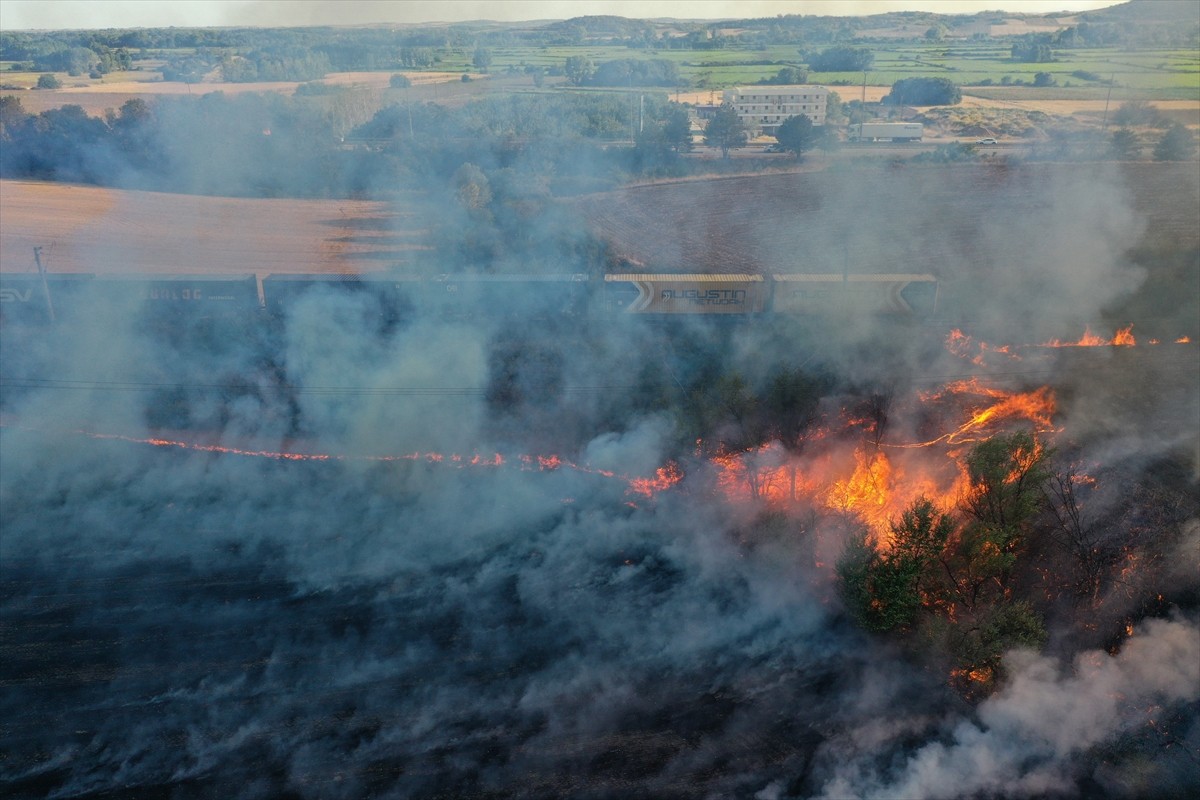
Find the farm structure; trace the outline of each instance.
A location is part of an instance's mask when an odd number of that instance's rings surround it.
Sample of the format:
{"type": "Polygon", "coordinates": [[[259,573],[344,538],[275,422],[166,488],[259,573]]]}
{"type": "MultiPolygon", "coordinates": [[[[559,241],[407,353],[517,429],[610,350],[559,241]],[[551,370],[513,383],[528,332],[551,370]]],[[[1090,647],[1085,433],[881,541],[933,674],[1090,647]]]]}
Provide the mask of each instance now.
{"type": "Polygon", "coordinates": [[[739,86],[726,89],[723,94],[724,101],[732,105],[742,121],[747,127],[766,135],[773,135],[781,124],[790,117],[804,114],[816,126],[824,126],[829,89],[823,86],[811,85],[783,85],[779,86],[739,86]]]}
{"type": "Polygon", "coordinates": [[[582,274],[540,275],[449,274],[430,277],[383,274],[362,275],[268,274],[259,283],[254,275],[222,276],[107,275],[0,273],[0,321],[7,326],[123,316],[166,328],[195,320],[220,320],[244,323],[260,318],[283,320],[301,309],[318,314],[350,303],[386,325],[400,324],[418,315],[442,319],[547,319],[623,315],[658,317],[673,315],[750,317],[763,314],[814,315],[842,312],[864,315],[925,318],[936,310],[938,280],[928,274],[777,274],[768,276],[739,274],[608,274],[601,281],[582,274]]]}
{"type": "Polygon", "coordinates": [[[902,142],[921,141],[924,134],[924,129],[922,123],[901,123],[865,122],[857,125],[851,125],[848,130],[850,141],[883,141],[902,142]]]}

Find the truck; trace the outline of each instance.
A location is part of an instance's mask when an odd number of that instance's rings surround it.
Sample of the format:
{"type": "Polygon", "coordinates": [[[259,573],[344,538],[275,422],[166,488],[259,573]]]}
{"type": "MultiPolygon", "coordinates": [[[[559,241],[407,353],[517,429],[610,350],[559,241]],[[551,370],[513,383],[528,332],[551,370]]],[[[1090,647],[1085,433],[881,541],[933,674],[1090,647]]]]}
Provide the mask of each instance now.
{"type": "Polygon", "coordinates": [[[918,123],[865,122],[848,126],[849,140],[866,142],[877,141],[906,142],[921,141],[923,134],[923,125],[918,123]]]}

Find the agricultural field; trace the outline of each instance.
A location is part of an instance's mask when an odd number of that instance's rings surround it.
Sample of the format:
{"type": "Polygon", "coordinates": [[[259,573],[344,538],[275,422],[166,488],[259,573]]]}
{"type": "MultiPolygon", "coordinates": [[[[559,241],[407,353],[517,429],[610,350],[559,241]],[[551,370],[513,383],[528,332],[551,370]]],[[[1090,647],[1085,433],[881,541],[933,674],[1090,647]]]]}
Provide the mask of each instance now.
{"type": "Polygon", "coordinates": [[[7,272],[33,271],[33,247],[42,245],[42,263],[53,272],[232,274],[283,272],[358,273],[403,266],[421,246],[422,231],[400,197],[396,203],[338,200],[243,199],[118,190],[69,184],[0,180],[0,269],[7,272]]]}

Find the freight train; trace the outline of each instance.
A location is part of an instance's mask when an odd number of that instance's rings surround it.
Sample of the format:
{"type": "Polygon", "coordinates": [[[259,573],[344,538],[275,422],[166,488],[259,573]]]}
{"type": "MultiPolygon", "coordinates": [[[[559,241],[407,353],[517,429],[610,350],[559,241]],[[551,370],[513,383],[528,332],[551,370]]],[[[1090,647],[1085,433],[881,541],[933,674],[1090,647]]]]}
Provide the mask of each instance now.
{"type": "Polygon", "coordinates": [[[740,318],[762,315],[819,315],[837,313],[925,318],[936,312],[938,281],[929,274],[707,274],[623,273],[594,278],[584,274],[537,275],[449,274],[425,277],[384,273],[353,275],[308,274],[226,275],[123,275],[0,273],[0,322],[6,325],[126,315],[166,326],[187,319],[248,320],[252,318],[285,319],[301,302],[334,303],[338,297],[355,299],[390,324],[424,314],[448,319],[565,317],[589,315],[631,315],[653,318],[678,316],[740,318]]]}

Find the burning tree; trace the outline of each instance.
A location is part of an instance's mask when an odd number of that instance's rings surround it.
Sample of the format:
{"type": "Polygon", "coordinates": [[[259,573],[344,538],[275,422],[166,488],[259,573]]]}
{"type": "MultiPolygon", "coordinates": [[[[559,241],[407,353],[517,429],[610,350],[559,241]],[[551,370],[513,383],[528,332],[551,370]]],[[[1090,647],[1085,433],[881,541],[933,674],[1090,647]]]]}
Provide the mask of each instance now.
{"type": "Polygon", "coordinates": [[[920,633],[922,639],[933,641],[955,665],[954,673],[986,686],[993,682],[1004,651],[1015,646],[1040,646],[1047,636],[1042,622],[1030,603],[1013,595],[1010,578],[1023,550],[1027,529],[1042,500],[1041,488],[1049,476],[1045,466],[1047,452],[1032,434],[1021,432],[989,438],[975,445],[964,460],[969,485],[959,504],[962,515],[941,512],[930,498],[919,497],[891,525],[891,545],[884,546],[863,535],[853,540],[837,567],[844,599],[853,616],[868,630],[904,634],[920,633]]]}

